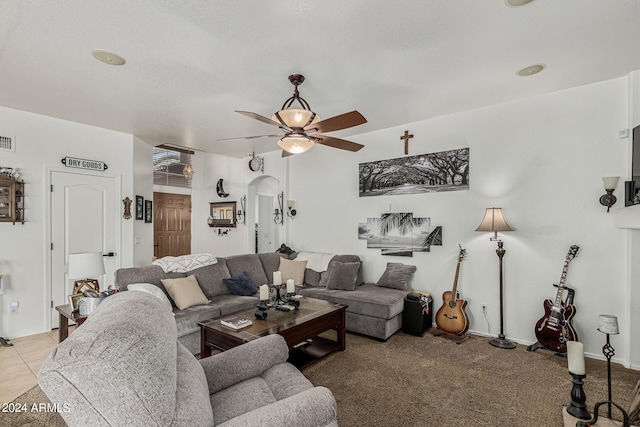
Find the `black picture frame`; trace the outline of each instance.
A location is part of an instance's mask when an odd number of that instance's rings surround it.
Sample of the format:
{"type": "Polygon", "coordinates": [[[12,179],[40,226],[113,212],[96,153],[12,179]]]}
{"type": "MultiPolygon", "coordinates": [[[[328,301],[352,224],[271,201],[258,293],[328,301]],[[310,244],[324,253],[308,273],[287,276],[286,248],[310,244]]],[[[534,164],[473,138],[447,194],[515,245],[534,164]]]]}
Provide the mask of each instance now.
{"type": "Polygon", "coordinates": [[[152,202],[151,200],[145,200],[145,223],[152,223],[153,219],[152,202]]]}
{"type": "Polygon", "coordinates": [[[143,220],[144,218],[144,198],[141,196],[136,195],[135,217],[136,220],[143,220]]]}

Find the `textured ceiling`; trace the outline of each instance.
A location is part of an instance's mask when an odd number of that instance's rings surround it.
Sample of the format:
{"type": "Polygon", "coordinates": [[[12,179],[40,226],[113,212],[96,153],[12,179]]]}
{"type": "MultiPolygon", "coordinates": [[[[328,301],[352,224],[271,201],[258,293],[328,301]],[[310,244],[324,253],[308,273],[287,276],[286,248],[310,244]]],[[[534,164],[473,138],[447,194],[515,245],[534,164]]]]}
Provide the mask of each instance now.
{"type": "Polygon", "coordinates": [[[503,0],[302,0],[201,0],[179,1],[157,0],[64,0],[52,1],[0,0],[0,105],[133,134],[152,144],[168,143],[240,157],[277,148],[275,138],[219,142],[223,138],[267,134],[278,130],[233,112],[242,109],[270,117],[294,91],[286,76],[299,72],[307,77],[299,92],[323,119],[356,109],[368,119],[368,124],[331,135],[343,137],[461,111],[623,76],[640,67],[640,0],[537,0],[521,8],[508,7],[503,0]],[[109,66],[95,60],[90,53],[100,48],[125,57],[125,66],[109,66]],[[546,63],[546,70],[532,77],[517,77],[517,70],[536,63],[546,63]]]}

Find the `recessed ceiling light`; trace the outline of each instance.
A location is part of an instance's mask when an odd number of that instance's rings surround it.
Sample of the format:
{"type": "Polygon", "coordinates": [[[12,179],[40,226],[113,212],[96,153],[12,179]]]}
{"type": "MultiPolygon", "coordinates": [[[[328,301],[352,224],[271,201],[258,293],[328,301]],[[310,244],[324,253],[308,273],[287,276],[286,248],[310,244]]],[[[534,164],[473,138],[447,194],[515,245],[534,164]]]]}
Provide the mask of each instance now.
{"type": "Polygon", "coordinates": [[[104,63],[111,65],[122,65],[126,63],[124,58],[114,53],[102,50],[95,50],[91,53],[96,59],[104,63]]]}
{"type": "Polygon", "coordinates": [[[523,77],[534,75],[540,72],[546,68],[546,65],[542,64],[535,64],[537,65],[532,65],[524,68],[520,70],[516,73],[518,76],[525,76],[523,77]]]}
{"type": "Polygon", "coordinates": [[[506,5],[512,7],[516,7],[523,6],[533,1],[534,0],[505,0],[506,5]]]}

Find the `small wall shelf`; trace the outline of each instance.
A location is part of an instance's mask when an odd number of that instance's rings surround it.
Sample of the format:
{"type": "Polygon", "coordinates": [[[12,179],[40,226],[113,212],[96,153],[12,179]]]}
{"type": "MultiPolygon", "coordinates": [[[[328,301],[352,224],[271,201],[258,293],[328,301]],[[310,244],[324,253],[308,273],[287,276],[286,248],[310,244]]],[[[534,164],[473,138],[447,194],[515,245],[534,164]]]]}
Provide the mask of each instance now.
{"type": "Polygon", "coordinates": [[[24,213],[24,182],[10,178],[0,172],[0,222],[11,222],[15,225],[16,222],[24,224],[25,220],[24,213]]]}

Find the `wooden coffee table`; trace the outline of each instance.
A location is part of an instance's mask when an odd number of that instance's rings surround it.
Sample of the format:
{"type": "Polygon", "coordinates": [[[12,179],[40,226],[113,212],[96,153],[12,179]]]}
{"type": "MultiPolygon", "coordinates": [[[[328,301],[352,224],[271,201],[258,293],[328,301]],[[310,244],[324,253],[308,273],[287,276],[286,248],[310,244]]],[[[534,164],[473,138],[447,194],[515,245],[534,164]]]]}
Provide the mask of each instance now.
{"type": "Polygon", "coordinates": [[[255,309],[241,311],[199,323],[201,330],[201,358],[211,356],[212,347],[223,351],[270,334],[276,333],[283,336],[290,350],[289,362],[300,368],[307,366],[322,357],[336,351],[344,351],[346,346],[345,312],[347,305],[333,304],[322,300],[305,297],[301,299],[299,309],[287,312],[273,309],[268,310],[268,317],[264,320],[254,318],[255,309]],[[222,325],[219,321],[234,316],[244,317],[252,321],[252,325],[238,330],[222,325]],[[337,330],[337,337],[336,341],[317,335],[332,329],[337,330]]]}

